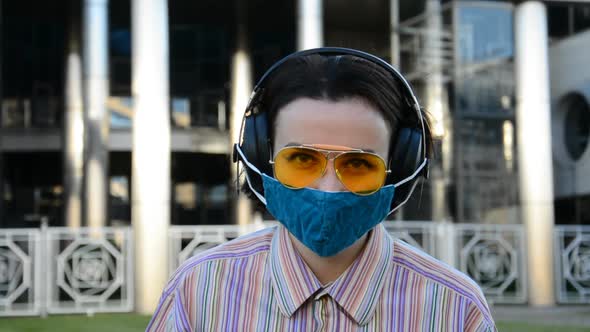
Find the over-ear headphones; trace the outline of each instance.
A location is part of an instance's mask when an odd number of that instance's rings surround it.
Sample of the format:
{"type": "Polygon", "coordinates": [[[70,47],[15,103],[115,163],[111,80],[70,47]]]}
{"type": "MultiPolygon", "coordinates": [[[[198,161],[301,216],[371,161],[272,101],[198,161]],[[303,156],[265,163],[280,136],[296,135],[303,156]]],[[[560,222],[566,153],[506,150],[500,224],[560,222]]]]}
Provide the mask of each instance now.
{"type": "MultiPolygon", "coordinates": [[[[364,59],[387,70],[402,88],[401,95],[405,103],[416,115],[417,127],[401,127],[391,136],[388,165],[391,170],[386,180],[386,184],[395,184],[413,175],[424,162],[425,164],[420,174],[424,177],[428,176],[426,130],[424,121],[419,104],[409,84],[399,72],[387,62],[371,54],[352,49],[333,47],[325,47],[296,52],[278,61],[265,72],[255,86],[244,115],[240,137],[239,147],[248,161],[264,173],[273,176],[273,171],[270,163],[272,151],[268,113],[259,103],[268,78],[286,62],[294,58],[316,54],[324,56],[337,56],[348,55],[364,59]]],[[[418,176],[397,187],[392,204],[392,209],[404,203],[412,192],[418,176]]],[[[260,193],[264,192],[261,178],[254,172],[246,167],[251,187],[260,193]]],[[[233,161],[238,162],[239,154],[234,150],[233,161]]]]}

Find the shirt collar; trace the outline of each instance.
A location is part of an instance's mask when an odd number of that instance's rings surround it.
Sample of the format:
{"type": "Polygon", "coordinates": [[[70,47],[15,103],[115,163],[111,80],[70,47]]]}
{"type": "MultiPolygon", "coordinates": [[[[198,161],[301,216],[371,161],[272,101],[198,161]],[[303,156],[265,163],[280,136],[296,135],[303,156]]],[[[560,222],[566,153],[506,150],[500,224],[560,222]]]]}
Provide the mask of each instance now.
{"type": "MultiPolygon", "coordinates": [[[[369,322],[372,317],[383,290],[383,286],[386,279],[387,272],[391,270],[393,263],[393,241],[389,236],[382,225],[380,224],[369,233],[368,241],[363,251],[348,269],[335,281],[326,287],[327,293],[360,325],[364,325],[369,322]]],[[[290,317],[310,297],[323,288],[321,284],[293,246],[289,237],[288,232],[283,226],[279,226],[272,240],[270,252],[270,278],[281,311],[284,315],[290,317]]]]}

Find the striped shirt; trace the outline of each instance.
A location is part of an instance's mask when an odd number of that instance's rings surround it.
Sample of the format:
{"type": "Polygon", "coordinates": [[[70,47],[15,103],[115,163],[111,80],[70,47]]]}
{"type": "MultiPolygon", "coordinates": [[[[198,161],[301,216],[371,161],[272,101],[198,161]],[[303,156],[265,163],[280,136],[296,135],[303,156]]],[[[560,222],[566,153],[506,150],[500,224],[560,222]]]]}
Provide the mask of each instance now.
{"type": "Polygon", "coordinates": [[[192,257],[177,270],[166,287],[155,313],[146,331],[496,331],[489,308],[479,287],[467,276],[401,241],[392,239],[381,224],[370,232],[366,246],[349,268],[335,281],[326,285],[320,283],[292,245],[286,229],[281,226],[273,227],[244,236],[192,257]]]}

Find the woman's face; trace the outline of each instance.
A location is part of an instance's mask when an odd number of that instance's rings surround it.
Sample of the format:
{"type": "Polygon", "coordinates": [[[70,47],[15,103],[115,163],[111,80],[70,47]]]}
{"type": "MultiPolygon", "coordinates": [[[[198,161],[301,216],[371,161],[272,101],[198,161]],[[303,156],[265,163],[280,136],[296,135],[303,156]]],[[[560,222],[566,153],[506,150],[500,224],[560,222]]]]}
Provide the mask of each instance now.
{"type": "MultiPolygon", "coordinates": [[[[343,146],[373,152],[379,155],[387,162],[391,129],[381,114],[373,107],[359,98],[352,98],[336,102],[306,98],[299,98],[288,104],[279,110],[276,120],[275,137],[273,151],[275,153],[287,145],[300,144],[317,144],[343,146]]],[[[324,191],[346,191],[346,189],[338,179],[333,168],[332,160],[328,165],[324,176],[314,182],[309,187],[324,191]]]]}

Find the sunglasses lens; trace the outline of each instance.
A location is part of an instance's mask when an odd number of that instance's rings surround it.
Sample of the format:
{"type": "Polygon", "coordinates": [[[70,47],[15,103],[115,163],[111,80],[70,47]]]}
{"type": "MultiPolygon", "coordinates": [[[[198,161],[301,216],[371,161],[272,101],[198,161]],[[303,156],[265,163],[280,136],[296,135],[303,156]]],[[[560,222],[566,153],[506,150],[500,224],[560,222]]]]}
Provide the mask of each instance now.
{"type": "Polygon", "coordinates": [[[312,149],[296,147],[286,148],[279,151],[274,161],[274,172],[277,180],[286,186],[293,188],[302,188],[311,184],[323,174],[327,161],[325,157],[318,151],[312,149]]]}
{"type": "Polygon", "coordinates": [[[386,169],[384,161],[379,156],[368,153],[356,152],[341,154],[334,161],[334,165],[337,173],[341,181],[348,190],[357,194],[364,195],[372,194],[381,188],[385,181],[386,169]]]}

